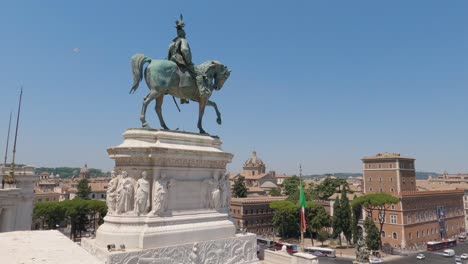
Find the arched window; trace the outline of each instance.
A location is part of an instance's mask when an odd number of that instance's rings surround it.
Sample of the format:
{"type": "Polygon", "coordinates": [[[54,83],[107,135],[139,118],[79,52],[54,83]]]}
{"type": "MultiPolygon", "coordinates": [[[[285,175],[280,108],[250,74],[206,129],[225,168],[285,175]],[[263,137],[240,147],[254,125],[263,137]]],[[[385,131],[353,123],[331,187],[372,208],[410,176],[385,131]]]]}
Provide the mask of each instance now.
{"type": "Polygon", "coordinates": [[[395,232],[394,231],[392,235],[393,239],[397,239],[397,233],[395,232]]]}

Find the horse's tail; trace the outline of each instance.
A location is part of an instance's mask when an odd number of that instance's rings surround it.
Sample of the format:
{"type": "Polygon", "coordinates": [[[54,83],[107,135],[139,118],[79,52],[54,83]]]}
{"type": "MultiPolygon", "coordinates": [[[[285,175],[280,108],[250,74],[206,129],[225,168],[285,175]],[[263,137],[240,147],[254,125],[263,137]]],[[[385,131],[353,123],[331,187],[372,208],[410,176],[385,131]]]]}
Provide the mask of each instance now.
{"type": "Polygon", "coordinates": [[[138,87],[139,83],[142,79],[143,75],[143,65],[148,62],[149,64],[151,61],[151,59],[142,54],[137,53],[131,57],[131,61],[133,76],[133,80],[134,80],[130,93],[133,93],[138,87]]]}

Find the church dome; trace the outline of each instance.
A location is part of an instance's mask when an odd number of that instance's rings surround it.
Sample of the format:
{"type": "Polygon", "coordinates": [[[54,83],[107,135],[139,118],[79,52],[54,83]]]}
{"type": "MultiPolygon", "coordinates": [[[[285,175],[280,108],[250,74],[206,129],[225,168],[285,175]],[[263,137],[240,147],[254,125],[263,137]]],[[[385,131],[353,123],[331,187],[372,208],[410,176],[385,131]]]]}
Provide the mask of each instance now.
{"type": "Polygon", "coordinates": [[[260,159],[257,157],[256,152],[257,151],[253,151],[252,156],[252,157],[247,160],[244,164],[244,167],[252,167],[263,166],[264,164],[264,162],[260,159]]]}

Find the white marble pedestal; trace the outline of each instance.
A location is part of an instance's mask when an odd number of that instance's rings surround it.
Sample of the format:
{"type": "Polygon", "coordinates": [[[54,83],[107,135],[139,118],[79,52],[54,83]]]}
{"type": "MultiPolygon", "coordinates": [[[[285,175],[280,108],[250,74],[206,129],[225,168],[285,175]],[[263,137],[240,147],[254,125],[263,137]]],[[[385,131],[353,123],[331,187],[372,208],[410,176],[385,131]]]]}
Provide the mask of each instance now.
{"type": "Polygon", "coordinates": [[[118,146],[109,148],[108,151],[110,158],[115,160],[115,169],[118,174],[128,173],[128,178],[121,176],[117,177],[116,191],[108,192],[108,197],[115,196],[116,210],[109,209],[108,214],[97,231],[95,239],[85,241],[82,246],[109,263],[252,263],[256,262],[256,240],[254,235],[235,235],[235,226],[229,216],[230,190],[229,179],[226,174],[226,166],[232,159],[233,155],[220,149],[222,142],[216,137],[191,133],[145,129],[129,129],[123,134],[124,142],[118,146]],[[133,200],[121,207],[123,183],[135,187],[129,199],[138,199],[132,195],[138,192],[136,183],[142,177],[142,171],[146,171],[149,188],[149,210],[139,214],[132,208],[133,200]],[[213,258],[220,262],[187,262],[191,254],[196,261],[195,254],[202,254],[206,260],[213,258]],[[143,258],[162,258],[168,254],[177,260],[172,262],[143,261],[143,258]],[[118,249],[121,244],[125,245],[126,253],[107,252],[108,244],[115,244],[118,249]]]}

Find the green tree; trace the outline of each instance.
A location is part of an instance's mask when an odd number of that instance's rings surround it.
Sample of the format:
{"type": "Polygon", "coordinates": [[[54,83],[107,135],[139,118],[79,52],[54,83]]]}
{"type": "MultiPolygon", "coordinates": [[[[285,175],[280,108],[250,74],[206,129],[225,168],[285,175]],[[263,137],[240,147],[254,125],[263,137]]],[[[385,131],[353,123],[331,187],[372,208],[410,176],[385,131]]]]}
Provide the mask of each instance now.
{"type": "Polygon", "coordinates": [[[88,196],[91,192],[91,188],[87,179],[82,179],[78,182],[77,189],[77,198],[85,199],[89,199],[88,196]]]}
{"type": "Polygon", "coordinates": [[[352,236],[352,219],[351,208],[350,203],[348,197],[347,199],[346,191],[343,191],[341,197],[340,202],[340,206],[341,214],[340,212],[341,220],[341,228],[344,235],[347,241],[348,246],[351,242],[352,236]]]}
{"type": "Polygon", "coordinates": [[[88,216],[90,213],[88,201],[91,201],[78,198],[64,201],[63,204],[66,209],[66,216],[71,228],[70,237],[74,242],[79,234],[81,238],[81,232],[86,231],[86,227],[89,225],[89,220],[88,216]]]}
{"type": "Polygon", "coordinates": [[[105,202],[104,201],[96,200],[89,200],[88,203],[88,208],[89,210],[93,229],[96,230],[98,224],[99,226],[103,221],[103,219],[107,212],[107,206],[105,202]]]}
{"type": "Polygon", "coordinates": [[[299,235],[300,224],[299,209],[299,205],[290,201],[275,201],[270,204],[270,208],[274,210],[272,221],[274,228],[279,231],[281,237],[285,238],[296,237],[299,235]]]}
{"type": "Polygon", "coordinates": [[[233,189],[233,195],[234,197],[239,198],[247,197],[247,188],[245,184],[245,177],[243,176],[239,176],[239,177],[235,179],[233,189]]]}
{"type": "Polygon", "coordinates": [[[311,202],[307,202],[307,208],[306,212],[307,224],[308,229],[311,234],[311,238],[312,246],[314,242],[313,239],[313,234],[314,232],[318,235],[319,230],[331,227],[331,218],[329,214],[328,214],[323,206],[315,204],[316,203],[311,202]]]}
{"type": "Polygon", "coordinates": [[[35,204],[33,211],[33,219],[37,219],[41,221],[41,229],[55,229],[59,225],[65,220],[65,209],[61,206],[59,202],[39,202],[35,204]]]}
{"type": "MultiPolygon", "coordinates": [[[[357,241],[362,234],[360,234],[358,227],[359,219],[361,218],[362,212],[362,207],[359,205],[355,205],[357,206],[352,206],[352,232],[353,244],[356,244],[357,242],[357,241]]],[[[353,199],[353,200],[356,199],[356,194],[353,199]]]]}
{"type": "Polygon", "coordinates": [[[343,227],[342,220],[343,222],[342,215],[342,211],[341,202],[338,196],[335,200],[333,207],[333,211],[332,224],[333,232],[332,234],[334,238],[338,237],[339,239],[339,243],[340,247],[342,245],[341,236],[342,230],[343,232],[342,225],[343,227]]]}
{"type": "Polygon", "coordinates": [[[320,184],[316,186],[313,192],[315,197],[313,198],[316,199],[323,200],[327,200],[335,193],[343,191],[341,190],[349,189],[348,185],[345,179],[334,179],[330,177],[326,177],[320,184]]]}
{"type": "Polygon", "coordinates": [[[374,222],[371,218],[366,218],[364,225],[365,226],[366,234],[366,244],[369,249],[374,250],[378,250],[380,247],[380,237],[381,239],[380,233],[376,226],[374,222]]]}
{"type": "Polygon", "coordinates": [[[300,178],[298,176],[294,175],[284,180],[283,184],[286,196],[287,195],[291,195],[299,191],[300,182],[300,178]]]}
{"type": "Polygon", "coordinates": [[[318,232],[317,237],[318,241],[321,242],[321,243],[323,247],[323,243],[328,239],[328,235],[329,235],[327,231],[324,229],[322,229],[318,232]]]}
{"type": "Polygon", "coordinates": [[[277,187],[274,188],[273,188],[269,191],[269,195],[272,196],[281,196],[281,189],[277,187]]]}
{"type": "MultiPolygon", "coordinates": [[[[352,206],[361,206],[365,210],[367,214],[367,218],[372,218],[373,213],[377,214],[377,219],[378,217],[380,227],[379,230],[381,234],[382,232],[386,217],[386,213],[391,204],[395,204],[398,203],[399,199],[387,193],[373,193],[362,196],[358,197],[352,201],[352,206]]],[[[381,237],[379,235],[379,239],[380,249],[382,246],[381,237]]]]}

